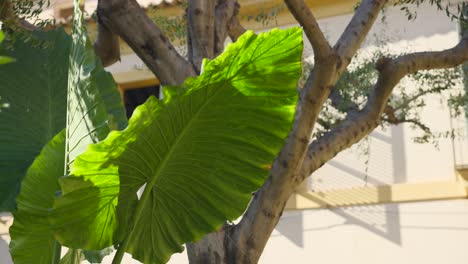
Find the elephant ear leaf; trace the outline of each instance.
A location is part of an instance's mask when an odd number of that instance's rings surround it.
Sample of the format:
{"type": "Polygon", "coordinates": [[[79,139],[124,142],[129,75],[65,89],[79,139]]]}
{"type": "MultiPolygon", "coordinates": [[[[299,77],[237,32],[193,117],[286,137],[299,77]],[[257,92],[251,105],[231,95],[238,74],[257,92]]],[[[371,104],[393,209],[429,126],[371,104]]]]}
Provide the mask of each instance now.
{"type": "MultiPolygon", "coordinates": [[[[53,221],[54,213],[51,209],[54,203],[55,197],[60,191],[59,180],[63,175],[67,175],[69,164],[73,164],[75,158],[89,143],[98,142],[106,137],[110,130],[125,127],[127,123],[124,107],[116,86],[110,74],[105,72],[100,62],[94,55],[92,46],[81,23],[82,13],[75,16],[75,23],[79,25],[73,30],[72,38],[66,37],[60,45],[71,45],[70,54],[59,54],[64,58],[71,58],[62,61],[61,68],[69,65],[68,76],[68,87],[64,85],[67,92],[66,110],[55,114],[66,119],[66,128],[51,141],[43,150],[29,169],[21,186],[21,190],[17,200],[18,209],[14,214],[14,222],[11,229],[12,241],[10,245],[13,259],[18,264],[25,263],[50,264],[59,250],[61,246],[55,239],[54,230],[62,228],[62,223],[53,221]]],[[[102,252],[86,252],[82,250],[70,249],[61,263],[77,263],[86,256],[92,258],[93,262],[98,262],[104,253],[109,254],[109,248],[102,252]]],[[[82,221],[79,217],[73,221],[82,221]]]]}
{"type": "Polygon", "coordinates": [[[127,124],[127,120],[125,110],[116,85],[111,74],[105,71],[100,61],[95,55],[93,47],[88,36],[82,12],[80,8],[80,0],[75,0],[71,49],[69,66],[67,100],[66,147],[66,163],[68,167],[74,160],[76,156],[84,151],[89,144],[98,142],[106,137],[111,130],[116,129],[124,129],[127,124]]]}
{"type": "Polygon", "coordinates": [[[46,145],[30,167],[21,185],[21,191],[17,198],[17,202],[18,206],[17,211],[13,213],[14,217],[14,222],[9,231],[11,236],[10,251],[14,263],[19,264],[27,264],[31,263],[44,264],[50,264],[54,258],[55,241],[52,229],[50,227],[48,217],[50,213],[50,209],[53,205],[56,192],[60,190],[58,182],[58,178],[63,175],[64,168],[65,138],[65,132],[64,130],[58,134],[46,145]]]}
{"type": "Polygon", "coordinates": [[[15,211],[15,199],[20,189],[21,182],[25,175],[27,170],[41,150],[51,139],[65,127],[66,117],[67,69],[70,44],[69,36],[61,29],[45,32],[34,32],[34,37],[47,44],[48,48],[33,47],[19,38],[11,45],[12,49],[7,51],[7,55],[15,58],[17,62],[0,65],[0,204],[0,211],[15,211]]]}
{"type": "MultiPolygon", "coordinates": [[[[66,176],[60,179],[61,187],[64,197],[57,200],[55,207],[60,208],[55,211],[51,218],[52,223],[56,230],[56,239],[64,235],[76,235],[76,243],[68,243],[64,239],[61,244],[72,248],[91,249],[102,249],[106,247],[91,247],[80,242],[87,238],[87,230],[70,229],[70,226],[79,225],[85,225],[87,229],[102,225],[114,228],[117,223],[112,216],[116,213],[112,211],[94,210],[96,221],[85,218],[72,212],[80,211],[79,207],[90,206],[102,207],[98,203],[117,205],[117,201],[105,192],[119,192],[119,184],[113,184],[112,179],[103,174],[100,180],[106,183],[107,190],[100,190],[96,193],[97,189],[86,193],[75,192],[71,195],[64,195],[81,188],[81,184],[89,185],[85,182],[77,182],[75,177],[67,176],[70,174],[69,166],[73,167],[76,162],[75,158],[91,143],[96,143],[106,138],[109,132],[114,129],[124,129],[127,124],[125,110],[116,86],[110,74],[105,72],[100,62],[96,57],[91,43],[88,37],[82,12],[80,8],[79,0],[75,0],[75,4],[73,20],[72,39],[68,84],[68,95],[65,158],[65,163],[67,167],[65,172],[66,176]],[[80,205],[66,206],[73,195],[78,195],[83,203],[91,203],[94,205],[80,205]],[[96,194],[100,199],[87,199],[96,194]]],[[[113,240],[103,232],[101,239],[107,241],[113,240]]]]}
{"type": "MultiPolygon", "coordinates": [[[[56,193],[60,191],[58,180],[63,174],[64,168],[65,146],[65,129],[58,134],[46,145],[30,167],[21,185],[21,191],[17,198],[18,210],[13,213],[14,217],[14,222],[9,231],[11,236],[10,250],[14,263],[19,264],[48,264],[52,263],[58,251],[54,251],[56,247],[60,247],[54,237],[53,229],[50,225],[49,221],[50,209],[53,205],[56,193]]],[[[69,249],[65,256],[60,260],[60,264],[79,264],[86,258],[92,263],[100,263],[103,257],[113,251],[110,248],[102,251],[85,251],[78,249],[69,249]]]]}
{"type": "Polygon", "coordinates": [[[203,65],[204,71],[201,76],[188,79],[181,87],[166,87],[166,97],[162,102],[153,97],[136,109],[126,129],[121,132],[111,132],[105,141],[90,146],[71,166],[70,177],[62,182],[63,194],[56,205],[58,211],[64,212],[57,221],[63,223],[64,231],[58,234],[60,241],[75,247],[102,248],[111,245],[112,241],[120,244],[117,256],[127,252],[143,263],[165,263],[173,253],[182,251],[184,243],[201,239],[205,234],[219,229],[226,220],[234,220],[242,214],[251,198],[251,194],[261,186],[269,173],[268,168],[280,150],[291,127],[297,99],[296,84],[301,74],[302,32],[298,27],[285,30],[274,30],[258,35],[250,31],[244,34],[221,55],[212,61],[206,60],[203,65]],[[142,197],[138,200],[133,196],[144,186],[142,197]],[[137,203],[135,211],[130,209],[137,203]]]}

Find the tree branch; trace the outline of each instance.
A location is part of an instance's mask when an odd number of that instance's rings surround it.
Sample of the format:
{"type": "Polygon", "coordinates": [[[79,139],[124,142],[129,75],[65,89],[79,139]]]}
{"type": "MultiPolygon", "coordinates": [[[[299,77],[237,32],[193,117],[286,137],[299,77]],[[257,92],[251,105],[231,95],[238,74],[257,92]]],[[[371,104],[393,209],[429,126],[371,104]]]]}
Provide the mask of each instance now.
{"type": "Polygon", "coordinates": [[[339,59],[332,53],[330,56],[319,63],[315,66],[304,87],[300,92],[300,98],[296,110],[296,114],[293,128],[288,137],[281,151],[273,164],[271,172],[265,183],[258,192],[256,192],[248,208],[241,221],[235,228],[233,234],[235,240],[237,244],[247,244],[248,252],[238,252],[237,259],[237,263],[257,263],[261,253],[272,231],[278,222],[288,198],[294,191],[297,186],[302,182],[299,177],[298,171],[306,153],[307,146],[309,142],[313,129],[321,109],[330,94],[335,78],[335,69],[339,59]]]}
{"type": "Polygon", "coordinates": [[[0,3],[0,19],[1,21],[5,21],[16,18],[16,16],[14,13],[13,7],[11,1],[9,0],[5,0],[0,3]]]}
{"type": "Polygon", "coordinates": [[[243,34],[246,30],[243,28],[238,19],[237,16],[239,12],[240,6],[236,0],[218,0],[218,3],[216,7],[216,20],[215,51],[215,55],[219,54],[223,51],[226,38],[229,35],[233,41],[236,41],[239,36],[243,34]]]}
{"type": "Polygon", "coordinates": [[[350,112],[341,124],[310,144],[306,158],[301,171],[301,179],[303,180],[341,151],[351,146],[359,141],[377,127],[382,116],[386,108],[388,100],[393,89],[404,76],[421,70],[425,70],[455,67],[468,60],[468,37],[464,37],[456,47],[442,51],[434,52],[421,52],[401,56],[395,59],[382,59],[376,64],[380,74],[367,103],[362,111],[358,112],[350,112]]]}
{"type": "Polygon", "coordinates": [[[246,29],[241,25],[239,20],[238,20],[237,16],[233,16],[228,23],[227,28],[228,26],[228,34],[232,41],[235,42],[244,32],[245,34],[246,29]]]}
{"type": "Polygon", "coordinates": [[[339,60],[333,55],[315,66],[310,77],[301,91],[293,128],[283,148],[272,166],[271,173],[260,190],[255,193],[241,221],[233,229],[231,235],[236,244],[246,244],[247,251],[239,252],[232,248],[235,253],[235,261],[241,263],[257,263],[261,253],[272,231],[278,222],[289,197],[302,182],[309,175],[342,150],[357,142],[372,131],[377,126],[388,99],[394,87],[405,75],[421,70],[453,67],[460,64],[468,59],[468,39],[464,38],[455,48],[439,52],[425,52],[406,55],[393,59],[383,59],[378,62],[379,77],[367,103],[362,111],[349,113],[343,122],[315,141],[307,147],[314,125],[321,108],[328,97],[337,77],[335,71],[338,67],[339,60]]]}
{"type": "Polygon", "coordinates": [[[332,49],[330,45],[326,39],[315,18],[311,11],[307,6],[303,0],[284,0],[289,9],[296,19],[302,26],[305,33],[312,46],[314,52],[314,56],[316,60],[322,60],[328,57],[332,53],[332,49]]]}
{"type": "Polygon", "coordinates": [[[416,119],[407,119],[406,117],[400,118],[402,117],[397,117],[396,113],[397,109],[396,109],[391,106],[387,104],[384,111],[385,116],[381,118],[381,120],[393,125],[398,125],[404,123],[410,123],[418,127],[423,131],[426,133],[430,133],[430,128],[423,124],[423,123],[416,119]]]}
{"type": "Polygon", "coordinates": [[[401,119],[397,117],[396,113],[396,109],[395,109],[391,106],[387,104],[384,111],[385,116],[386,114],[386,118],[381,118],[391,124],[397,125],[398,124],[399,124],[401,119]]]}
{"type": "Polygon", "coordinates": [[[239,10],[240,6],[236,0],[218,0],[217,2],[215,16],[216,25],[215,32],[216,32],[215,37],[215,52],[218,54],[222,52],[224,48],[225,41],[228,35],[228,23],[232,17],[236,16],[239,10]]]}
{"type": "Polygon", "coordinates": [[[16,26],[29,31],[39,30],[39,28],[25,20],[20,18],[15,14],[11,0],[3,0],[0,4],[0,21],[4,22],[5,24],[10,25],[16,26]]]}
{"type": "Polygon", "coordinates": [[[396,106],[394,110],[399,110],[403,109],[407,107],[413,102],[426,95],[433,93],[439,93],[441,92],[441,88],[439,87],[435,87],[437,88],[433,88],[426,90],[422,91],[422,92],[415,95],[406,100],[400,104],[396,106]]]}
{"type": "Polygon", "coordinates": [[[156,75],[163,85],[174,85],[181,84],[187,77],[197,75],[191,64],[186,61],[175,49],[168,39],[163,33],[160,28],[153,23],[135,0],[100,0],[98,3],[98,12],[103,25],[123,39],[145,63],[152,72],[156,75]]]}
{"type": "MultiPolygon", "coordinates": [[[[329,96],[341,73],[336,69],[343,69],[347,66],[336,53],[336,51],[331,51],[325,55],[320,53],[328,51],[328,44],[312,16],[302,1],[302,8],[296,8],[297,3],[293,1],[286,1],[297,18],[306,28],[308,36],[314,48],[315,56],[319,57],[304,87],[300,92],[300,99],[297,106],[293,129],[289,135],[283,148],[273,164],[271,172],[265,183],[258,192],[256,192],[249,206],[240,223],[234,228],[233,236],[237,244],[248,244],[248,252],[238,252],[236,260],[241,263],[256,263],[272,231],[278,222],[288,198],[304,179],[301,175],[301,165],[306,156],[307,149],[313,129],[323,105],[329,96]]],[[[375,19],[369,19],[368,26],[363,28],[360,33],[365,37],[375,19]]],[[[374,1],[368,0],[372,4],[374,1]]]]}
{"type": "Polygon", "coordinates": [[[353,17],[334,47],[337,53],[343,62],[338,69],[339,75],[344,71],[351,61],[356,52],[361,46],[363,42],[378,16],[378,14],[388,0],[362,0],[353,17]]]}
{"type": "Polygon", "coordinates": [[[104,67],[111,65],[120,60],[120,49],[118,36],[107,28],[101,21],[99,13],[99,8],[98,10],[97,16],[98,18],[97,27],[98,31],[97,38],[94,44],[94,49],[97,55],[101,60],[104,67]]]}
{"type": "Polygon", "coordinates": [[[393,125],[396,125],[405,123],[409,123],[414,125],[418,127],[423,131],[426,133],[430,133],[430,128],[418,120],[414,119],[398,119],[396,122],[387,118],[382,118],[382,122],[383,121],[387,122],[393,125]]]}
{"type": "Polygon", "coordinates": [[[305,178],[302,172],[302,165],[306,156],[310,138],[320,112],[338,79],[351,61],[351,58],[359,47],[375,21],[378,13],[386,0],[364,0],[334,50],[326,55],[320,54],[325,49],[324,38],[313,19],[311,23],[311,14],[306,11],[307,7],[302,5],[303,9],[295,9],[293,0],[289,1],[292,11],[301,23],[307,25],[308,35],[320,59],[316,59],[316,64],[300,93],[300,99],[298,103],[293,127],[281,151],[273,164],[271,172],[265,183],[258,192],[256,192],[240,223],[233,230],[232,235],[237,244],[246,244],[249,252],[237,252],[236,261],[240,263],[256,263],[271,233],[278,222],[288,198],[302,182],[305,178]],[[340,45],[350,45],[351,48],[344,47],[340,49],[340,45]],[[342,60],[349,56],[348,60],[342,60]]]}
{"type": "Polygon", "coordinates": [[[203,58],[207,58],[211,59],[214,57],[215,37],[215,15],[214,17],[216,0],[191,0],[188,2],[187,15],[187,25],[188,35],[190,39],[189,54],[189,59],[198,71],[200,71],[201,65],[203,58]]]}

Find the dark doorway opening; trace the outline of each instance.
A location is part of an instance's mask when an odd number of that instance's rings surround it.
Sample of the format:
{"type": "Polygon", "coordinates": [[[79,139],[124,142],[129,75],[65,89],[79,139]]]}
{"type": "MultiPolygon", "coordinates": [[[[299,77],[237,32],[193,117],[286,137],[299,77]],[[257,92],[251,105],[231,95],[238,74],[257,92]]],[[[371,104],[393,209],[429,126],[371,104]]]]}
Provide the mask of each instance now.
{"type": "Polygon", "coordinates": [[[159,98],[160,89],[160,85],[152,85],[150,86],[136,87],[129,89],[124,90],[123,99],[125,104],[127,116],[129,119],[136,107],[142,104],[152,95],[156,97],[157,98],[159,98]]]}

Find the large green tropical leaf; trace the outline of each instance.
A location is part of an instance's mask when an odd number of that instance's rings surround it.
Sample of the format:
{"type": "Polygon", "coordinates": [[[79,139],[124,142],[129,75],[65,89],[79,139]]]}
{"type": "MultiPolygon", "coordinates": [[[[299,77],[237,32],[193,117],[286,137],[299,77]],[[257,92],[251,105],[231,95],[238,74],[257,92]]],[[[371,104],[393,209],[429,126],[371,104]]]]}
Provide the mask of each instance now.
{"type": "MultiPolygon", "coordinates": [[[[118,105],[106,104],[106,108],[101,107],[100,100],[119,96],[115,88],[111,94],[101,93],[101,97],[97,97],[92,93],[88,92],[98,89],[90,80],[98,78],[102,80],[111,79],[111,76],[95,65],[95,56],[84,25],[82,12],[79,6],[79,0],[75,0],[75,5],[72,36],[73,40],[70,62],[67,123],[66,164],[70,165],[75,161],[75,157],[79,154],[91,143],[96,143],[105,138],[111,129],[116,128],[122,129],[126,126],[125,111],[118,105]],[[112,118],[112,115],[118,117],[122,118],[112,118]]],[[[57,221],[53,222],[58,230],[68,229],[67,225],[71,221],[86,222],[86,219],[82,219],[82,215],[77,218],[57,221]]],[[[87,203],[94,203],[99,201],[85,201],[86,197],[94,192],[90,190],[90,194],[83,194],[82,200],[87,203]]],[[[99,180],[109,183],[109,180],[104,174],[99,180]]],[[[63,186],[62,191],[67,194],[70,191],[67,186],[63,186]]],[[[63,181],[73,181],[75,177],[65,177],[63,181]]],[[[74,248],[95,249],[95,247],[81,247],[70,246],[74,248]]],[[[67,215],[61,215],[52,219],[63,218],[67,218],[67,215]]],[[[84,230],[80,230],[80,234],[84,235],[88,233],[84,230]]],[[[77,232],[71,230],[67,230],[67,232],[77,232]]],[[[62,214],[65,212],[57,212],[57,214],[62,214]]],[[[105,192],[98,195],[106,195],[105,192]]],[[[85,223],[92,226],[93,223],[85,223]]]]}
{"type": "Polygon", "coordinates": [[[58,178],[63,175],[64,167],[65,141],[65,130],[55,136],[44,148],[28,170],[27,175],[24,179],[21,186],[21,191],[17,198],[17,210],[14,214],[14,223],[9,231],[11,236],[10,251],[13,259],[16,264],[26,263],[48,264],[52,263],[55,241],[52,230],[50,227],[48,217],[50,213],[50,209],[53,205],[56,192],[60,190],[58,182],[58,178]]]}
{"type": "MultiPolygon", "coordinates": [[[[69,174],[69,166],[74,163],[76,156],[82,153],[90,143],[96,143],[106,138],[111,130],[120,129],[124,129],[127,125],[126,112],[116,85],[110,73],[106,72],[95,54],[87,33],[83,15],[80,5],[81,0],[74,0],[74,10],[71,48],[68,79],[67,106],[66,140],[65,149],[65,175],[69,174]]],[[[90,262],[100,261],[104,255],[113,251],[109,248],[105,248],[100,252],[89,252],[83,251],[85,257],[90,258],[90,262]]],[[[61,222],[55,222],[56,226],[62,226],[61,222]]]]}
{"type": "Polygon", "coordinates": [[[12,211],[15,207],[15,198],[18,193],[21,182],[28,168],[44,146],[48,142],[60,131],[65,127],[66,118],[65,114],[66,108],[67,70],[70,39],[62,29],[44,33],[38,32],[34,36],[48,44],[49,48],[33,47],[19,40],[14,43],[13,48],[8,55],[15,58],[17,62],[0,65],[0,211],[12,211]]]}
{"type": "Polygon", "coordinates": [[[218,229],[225,220],[233,220],[241,215],[251,197],[251,193],[260,187],[268,173],[268,168],[280,149],[291,127],[297,97],[296,83],[301,73],[302,33],[298,27],[287,30],[276,30],[258,35],[249,31],[241,37],[216,59],[204,63],[204,72],[201,76],[187,80],[182,87],[166,87],[166,98],[162,102],[153,97],[135,111],[126,130],[110,133],[107,139],[88,148],[86,152],[76,158],[75,163],[71,167],[70,176],[61,181],[63,196],[57,200],[55,221],[64,225],[57,233],[58,239],[65,245],[90,249],[99,248],[122,242],[119,247],[145,263],[165,263],[173,252],[181,252],[183,243],[200,239],[207,233],[218,229]],[[135,195],[144,184],[145,189],[139,201],[135,195]]]}
{"type": "MultiPolygon", "coordinates": [[[[50,144],[46,146],[30,168],[21,186],[21,192],[17,199],[18,209],[14,214],[14,222],[11,229],[12,241],[10,245],[13,259],[16,264],[50,264],[53,257],[57,252],[53,248],[57,246],[49,219],[56,193],[60,191],[58,179],[68,172],[68,164],[73,163],[75,157],[88,143],[97,142],[105,138],[110,130],[116,128],[123,129],[127,122],[123,105],[116,86],[110,74],[105,72],[100,62],[96,58],[91,44],[81,23],[82,13],[75,16],[75,25],[71,39],[69,38],[64,39],[62,45],[71,45],[70,66],[68,73],[68,89],[67,110],[60,113],[63,119],[67,119],[66,133],[65,131],[56,136],[50,144]]],[[[71,249],[60,263],[78,263],[84,256],[88,256],[92,262],[99,262],[104,252],[87,252],[71,249]]],[[[68,57],[68,54],[60,54],[64,57],[68,57]]],[[[104,253],[109,254],[109,248],[104,253]]],[[[61,67],[67,67],[67,63],[61,67]]]]}
{"type": "Polygon", "coordinates": [[[99,59],[97,59],[92,45],[89,39],[80,6],[81,0],[75,0],[74,16],[73,21],[72,40],[69,65],[68,84],[66,139],[66,164],[69,165],[73,162],[76,156],[84,151],[89,144],[98,142],[106,137],[111,130],[116,129],[124,129],[127,124],[126,114],[116,85],[111,74],[105,71],[99,59]]]}

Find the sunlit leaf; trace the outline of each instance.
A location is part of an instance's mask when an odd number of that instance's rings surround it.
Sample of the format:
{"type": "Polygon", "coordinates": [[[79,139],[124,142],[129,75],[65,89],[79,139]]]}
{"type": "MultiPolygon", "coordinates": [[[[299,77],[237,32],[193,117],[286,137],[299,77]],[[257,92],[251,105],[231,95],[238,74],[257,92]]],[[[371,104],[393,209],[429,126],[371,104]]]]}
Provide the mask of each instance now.
{"type": "Polygon", "coordinates": [[[5,56],[0,56],[0,64],[5,64],[10,63],[15,61],[16,60],[11,57],[5,56]]]}
{"type": "Polygon", "coordinates": [[[58,231],[57,236],[64,245],[89,249],[102,248],[125,240],[126,251],[144,263],[165,263],[173,252],[181,252],[183,243],[200,239],[207,233],[218,229],[225,220],[233,220],[241,215],[251,197],[251,193],[261,186],[268,173],[265,167],[272,163],[291,127],[297,97],[296,84],[301,73],[302,31],[296,27],[288,30],[275,30],[257,36],[249,31],[227,48],[225,52],[213,61],[204,61],[204,72],[200,77],[189,79],[180,87],[166,87],[166,99],[162,102],[153,97],[135,111],[125,131],[110,133],[107,139],[89,147],[85,153],[77,157],[71,167],[70,176],[61,181],[63,195],[56,203],[56,223],[63,223],[63,227],[58,231]],[[146,188],[140,200],[136,197],[137,191],[146,183],[146,188]],[[138,203],[136,211],[132,210],[138,203]]]}

